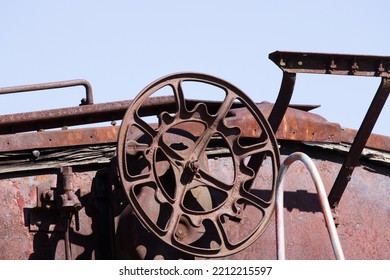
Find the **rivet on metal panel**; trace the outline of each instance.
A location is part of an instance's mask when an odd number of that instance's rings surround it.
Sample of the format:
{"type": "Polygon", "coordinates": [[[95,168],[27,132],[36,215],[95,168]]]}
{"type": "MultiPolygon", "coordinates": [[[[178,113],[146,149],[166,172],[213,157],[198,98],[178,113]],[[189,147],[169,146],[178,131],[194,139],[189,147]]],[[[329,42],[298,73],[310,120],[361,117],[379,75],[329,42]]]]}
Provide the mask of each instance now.
{"type": "Polygon", "coordinates": [[[379,76],[386,71],[386,70],[382,61],[380,60],[379,64],[378,65],[377,72],[377,76],[379,76]]]}
{"type": "Polygon", "coordinates": [[[380,61],[378,68],[378,75],[379,75],[384,72],[385,72],[385,69],[382,61],[380,61]]]}
{"type": "Polygon", "coordinates": [[[329,65],[330,70],[335,70],[337,68],[337,64],[336,64],[334,59],[332,57],[331,61],[330,66],[329,65]]]}
{"type": "Polygon", "coordinates": [[[355,58],[354,62],[351,67],[351,70],[353,74],[357,72],[359,69],[359,64],[358,66],[357,62],[355,58]]]}

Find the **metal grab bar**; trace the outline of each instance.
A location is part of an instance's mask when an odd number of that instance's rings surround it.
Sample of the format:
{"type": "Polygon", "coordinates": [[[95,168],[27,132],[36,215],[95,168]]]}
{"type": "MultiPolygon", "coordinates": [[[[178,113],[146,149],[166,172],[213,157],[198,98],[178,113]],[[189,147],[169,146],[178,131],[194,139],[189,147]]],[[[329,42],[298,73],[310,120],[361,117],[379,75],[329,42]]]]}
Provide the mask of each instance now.
{"type": "Polygon", "coordinates": [[[285,260],[285,245],[284,226],[283,201],[284,197],[283,186],[283,181],[287,171],[293,162],[299,160],[304,163],[310,174],[314,182],[319,198],[328,231],[336,259],[340,260],[344,260],[344,255],[333,218],[330,206],[327,197],[324,186],[318,171],[313,161],[305,154],[300,152],[296,152],[287,157],[282,164],[280,168],[276,183],[276,203],[275,207],[276,223],[277,255],[278,259],[285,260]]]}
{"type": "Polygon", "coordinates": [[[62,88],[78,86],[84,86],[86,93],[86,97],[81,100],[81,105],[89,105],[93,104],[93,95],[92,88],[89,82],[85,80],[81,79],[71,80],[55,82],[35,84],[29,85],[16,86],[0,88],[0,94],[7,94],[24,92],[45,90],[62,88]]]}

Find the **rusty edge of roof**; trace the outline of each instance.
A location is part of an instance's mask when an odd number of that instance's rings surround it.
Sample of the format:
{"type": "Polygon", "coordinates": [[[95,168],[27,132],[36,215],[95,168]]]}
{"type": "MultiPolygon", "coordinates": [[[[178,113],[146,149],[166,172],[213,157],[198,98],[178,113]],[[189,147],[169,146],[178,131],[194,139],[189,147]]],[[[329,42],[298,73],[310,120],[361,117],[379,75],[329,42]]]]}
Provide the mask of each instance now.
{"type": "MultiPolygon", "coordinates": [[[[119,130],[119,126],[106,126],[102,127],[71,128],[64,130],[49,130],[45,131],[20,133],[0,135],[0,153],[4,152],[47,148],[116,143],[119,130]]],[[[298,141],[318,145],[322,144],[333,149],[345,150],[353,141],[357,131],[352,129],[345,128],[341,128],[339,124],[329,122],[324,118],[316,114],[295,108],[288,109],[276,134],[277,140],[283,140],[298,141]]],[[[232,116],[227,119],[228,124],[241,127],[243,137],[256,137],[259,132],[258,125],[253,119],[249,117],[246,111],[240,108],[232,109],[232,116]]],[[[386,163],[390,157],[390,137],[376,134],[371,134],[367,142],[365,152],[371,155],[375,154],[374,158],[382,158],[386,163]]],[[[267,119],[273,107],[273,103],[258,103],[257,105],[267,119]]]]}
{"type": "MultiPolygon", "coordinates": [[[[361,157],[367,160],[390,166],[390,152],[382,151],[377,150],[369,148],[364,148],[362,152],[361,157]]],[[[342,154],[346,154],[350,151],[351,145],[346,143],[330,143],[310,142],[303,142],[303,144],[308,146],[317,147],[327,150],[330,150],[342,153],[342,154]]]]}

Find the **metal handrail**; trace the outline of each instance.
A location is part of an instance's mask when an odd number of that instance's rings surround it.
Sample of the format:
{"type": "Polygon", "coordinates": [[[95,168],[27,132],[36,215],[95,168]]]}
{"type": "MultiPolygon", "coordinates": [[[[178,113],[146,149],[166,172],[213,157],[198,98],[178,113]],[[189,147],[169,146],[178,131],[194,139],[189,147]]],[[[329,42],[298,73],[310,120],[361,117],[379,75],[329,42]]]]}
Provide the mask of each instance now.
{"type": "Polygon", "coordinates": [[[296,152],[287,157],[281,165],[277,179],[276,186],[276,203],[275,207],[276,223],[277,253],[278,259],[285,260],[285,244],[284,227],[283,200],[284,196],[283,187],[283,181],[287,171],[293,162],[299,160],[304,163],[310,174],[314,182],[320,202],[333,249],[336,259],[340,260],[344,260],[344,255],[333,218],[330,206],[327,197],[324,186],[318,171],[313,161],[305,154],[300,152],[296,152]]]}
{"type": "Polygon", "coordinates": [[[8,87],[0,88],[0,94],[9,94],[14,93],[38,91],[54,89],[79,86],[84,86],[86,93],[86,97],[81,100],[81,105],[89,105],[93,104],[93,94],[92,87],[89,82],[83,79],[75,79],[77,80],[72,80],[53,82],[36,84],[17,86],[8,87]]]}

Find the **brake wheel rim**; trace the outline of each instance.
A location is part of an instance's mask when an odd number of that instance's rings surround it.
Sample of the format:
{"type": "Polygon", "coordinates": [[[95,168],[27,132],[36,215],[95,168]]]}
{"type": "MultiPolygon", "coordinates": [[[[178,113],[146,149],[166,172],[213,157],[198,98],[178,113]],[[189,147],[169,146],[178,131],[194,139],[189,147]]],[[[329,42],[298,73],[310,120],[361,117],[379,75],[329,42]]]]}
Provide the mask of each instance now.
{"type": "Polygon", "coordinates": [[[265,230],[272,216],[274,209],[276,175],[280,162],[276,139],[269,124],[255,104],[240,90],[228,82],[212,76],[196,73],[179,73],[164,77],[152,83],[142,90],[132,102],[123,119],[118,138],[118,166],[121,182],[135,214],[145,227],[164,242],[183,252],[200,257],[221,257],[237,253],[252,244],[265,230]],[[183,83],[188,82],[203,83],[223,90],[226,94],[218,110],[214,113],[210,113],[206,104],[199,101],[189,109],[184,96],[183,83]],[[153,94],[164,87],[172,88],[175,109],[171,112],[158,112],[158,125],[151,125],[141,118],[141,108],[153,94]],[[249,145],[243,145],[242,132],[239,127],[227,124],[226,118],[234,103],[238,102],[250,112],[260,128],[261,132],[249,145]],[[215,138],[222,142],[229,155],[232,180],[227,182],[209,168],[207,151],[215,138]],[[231,238],[228,222],[241,223],[244,210],[249,208],[258,213],[260,218],[250,230],[238,238],[231,238]],[[271,170],[268,175],[269,181],[266,198],[257,196],[252,190],[256,182],[255,177],[262,172],[262,162],[265,157],[270,159],[271,170]]]}

